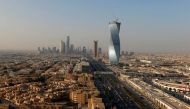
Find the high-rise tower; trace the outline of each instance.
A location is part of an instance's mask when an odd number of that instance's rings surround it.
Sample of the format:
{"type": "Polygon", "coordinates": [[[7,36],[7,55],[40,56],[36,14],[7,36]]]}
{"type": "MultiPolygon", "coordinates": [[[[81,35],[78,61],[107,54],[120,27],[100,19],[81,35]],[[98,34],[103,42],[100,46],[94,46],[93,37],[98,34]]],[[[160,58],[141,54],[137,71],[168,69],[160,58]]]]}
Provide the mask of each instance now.
{"type": "Polygon", "coordinates": [[[115,65],[119,63],[120,51],[120,40],[119,36],[120,26],[121,23],[117,21],[113,21],[109,23],[109,27],[111,34],[110,40],[109,51],[108,55],[109,55],[110,64],[115,65]]]}
{"type": "Polygon", "coordinates": [[[70,53],[73,53],[74,51],[74,45],[72,43],[69,50],[70,50],[70,53]]]}
{"type": "Polygon", "coordinates": [[[98,41],[94,41],[94,57],[98,57],[98,41]]]}
{"type": "Polygon", "coordinates": [[[61,40],[60,49],[60,53],[63,54],[65,53],[65,42],[61,40]]]}
{"type": "Polygon", "coordinates": [[[67,36],[66,49],[66,54],[69,54],[70,50],[70,36],[67,36]]]}

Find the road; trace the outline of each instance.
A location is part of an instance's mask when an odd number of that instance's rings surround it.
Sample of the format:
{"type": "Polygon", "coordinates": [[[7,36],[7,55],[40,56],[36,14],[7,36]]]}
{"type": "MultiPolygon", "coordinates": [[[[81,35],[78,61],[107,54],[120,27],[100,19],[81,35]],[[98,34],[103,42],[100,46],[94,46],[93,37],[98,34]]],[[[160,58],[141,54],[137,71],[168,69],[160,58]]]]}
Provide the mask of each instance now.
{"type": "MultiPolygon", "coordinates": [[[[141,102],[142,100],[143,102],[142,97],[140,101],[139,101],[140,96],[137,101],[137,97],[134,97],[134,95],[130,95],[135,93],[131,93],[128,87],[115,76],[115,74],[96,74],[95,77],[95,83],[99,90],[100,90],[101,94],[102,97],[103,95],[103,100],[105,104],[107,109],[109,109],[114,106],[115,106],[119,109],[152,109],[152,106],[151,108],[145,104],[141,102]]],[[[94,60],[91,60],[90,62],[93,69],[93,71],[106,72],[112,71],[109,69],[104,65],[94,60]]]]}

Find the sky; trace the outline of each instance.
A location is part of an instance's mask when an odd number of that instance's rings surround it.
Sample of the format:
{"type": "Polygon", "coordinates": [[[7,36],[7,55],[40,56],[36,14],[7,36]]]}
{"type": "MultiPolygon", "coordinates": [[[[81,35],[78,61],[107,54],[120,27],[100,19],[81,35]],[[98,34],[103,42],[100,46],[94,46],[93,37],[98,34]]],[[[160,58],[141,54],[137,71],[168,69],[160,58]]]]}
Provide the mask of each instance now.
{"type": "Polygon", "coordinates": [[[0,0],[0,50],[37,50],[37,47],[52,47],[54,46],[59,47],[61,40],[65,41],[67,36],[69,35],[72,43],[76,46],[85,46],[88,48],[93,48],[93,40],[98,40],[98,46],[104,50],[102,51],[107,51],[109,45],[110,31],[108,27],[108,23],[118,18],[121,23],[120,37],[121,49],[123,50],[139,52],[190,52],[190,0],[0,0]]]}

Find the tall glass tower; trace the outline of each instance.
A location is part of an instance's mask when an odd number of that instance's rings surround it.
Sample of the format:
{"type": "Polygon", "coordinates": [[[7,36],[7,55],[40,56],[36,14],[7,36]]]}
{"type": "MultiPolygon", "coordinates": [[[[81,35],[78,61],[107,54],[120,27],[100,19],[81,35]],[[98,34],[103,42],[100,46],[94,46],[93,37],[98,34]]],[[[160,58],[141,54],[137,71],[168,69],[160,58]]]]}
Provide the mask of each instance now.
{"type": "Polygon", "coordinates": [[[119,36],[120,26],[121,23],[117,21],[113,21],[109,23],[109,27],[111,34],[110,40],[109,51],[108,55],[109,55],[110,64],[115,65],[117,65],[119,63],[120,51],[120,40],[119,36]]]}
{"type": "Polygon", "coordinates": [[[70,50],[70,36],[67,36],[66,47],[66,54],[69,54],[70,50]]]}

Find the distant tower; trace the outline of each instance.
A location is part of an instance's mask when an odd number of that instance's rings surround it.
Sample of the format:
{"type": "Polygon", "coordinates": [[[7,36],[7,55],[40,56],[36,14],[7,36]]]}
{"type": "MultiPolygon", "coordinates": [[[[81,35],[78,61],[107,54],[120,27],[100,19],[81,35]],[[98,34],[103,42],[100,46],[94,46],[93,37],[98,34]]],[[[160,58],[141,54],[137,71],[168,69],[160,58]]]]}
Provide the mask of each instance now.
{"type": "Polygon", "coordinates": [[[70,48],[70,36],[67,36],[66,49],[66,54],[69,54],[70,48]]]}
{"type": "Polygon", "coordinates": [[[61,40],[60,49],[60,53],[63,54],[65,53],[65,42],[61,40]]]}
{"type": "Polygon", "coordinates": [[[83,46],[83,51],[82,49],[83,54],[86,54],[86,48],[87,47],[83,46]]]}
{"type": "Polygon", "coordinates": [[[42,47],[42,52],[44,55],[45,51],[45,47],[42,47]]]}
{"type": "Polygon", "coordinates": [[[79,52],[81,52],[81,47],[78,48],[79,52]]]}
{"type": "Polygon", "coordinates": [[[41,50],[39,46],[38,49],[38,53],[41,54],[41,50]]]}
{"type": "Polygon", "coordinates": [[[98,48],[98,55],[101,54],[102,54],[102,49],[100,48],[98,48]]]}
{"type": "Polygon", "coordinates": [[[124,56],[125,54],[124,50],[123,52],[122,50],[121,55],[124,56]]]}
{"type": "Polygon", "coordinates": [[[70,49],[70,53],[73,53],[74,49],[74,45],[72,44],[71,43],[70,49]]]}
{"type": "Polygon", "coordinates": [[[56,53],[56,47],[52,47],[52,51],[50,52],[55,53],[56,53]]]}
{"type": "Polygon", "coordinates": [[[97,57],[98,57],[98,41],[94,41],[94,56],[97,57]]]}
{"type": "Polygon", "coordinates": [[[109,27],[111,34],[110,40],[109,51],[108,53],[110,62],[112,65],[115,65],[119,63],[120,51],[120,40],[119,36],[120,26],[121,23],[116,20],[116,21],[111,22],[109,23],[109,27]]]}
{"type": "Polygon", "coordinates": [[[53,51],[53,47],[52,49],[49,47],[48,46],[47,53],[52,53],[53,51]]]}

